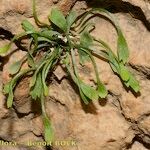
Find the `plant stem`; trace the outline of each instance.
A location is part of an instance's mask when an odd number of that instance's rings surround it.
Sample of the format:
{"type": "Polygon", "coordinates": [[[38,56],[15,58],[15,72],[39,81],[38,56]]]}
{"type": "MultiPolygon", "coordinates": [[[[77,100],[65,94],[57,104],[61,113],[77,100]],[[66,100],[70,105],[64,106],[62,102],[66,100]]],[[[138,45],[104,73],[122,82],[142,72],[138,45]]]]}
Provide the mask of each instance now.
{"type": "Polygon", "coordinates": [[[44,96],[42,92],[41,97],[41,105],[42,113],[43,117],[47,117],[45,106],[44,96]]]}

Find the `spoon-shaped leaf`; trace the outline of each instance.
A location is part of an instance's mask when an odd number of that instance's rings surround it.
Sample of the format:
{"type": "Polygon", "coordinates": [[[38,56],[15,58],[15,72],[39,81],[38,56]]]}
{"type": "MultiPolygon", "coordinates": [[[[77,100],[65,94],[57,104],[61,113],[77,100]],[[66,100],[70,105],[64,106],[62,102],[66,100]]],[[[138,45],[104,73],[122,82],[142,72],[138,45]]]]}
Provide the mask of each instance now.
{"type": "Polygon", "coordinates": [[[54,137],[54,132],[50,121],[48,117],[44,116],[43,117],[44,130],[44,134],[45,140],[46,142],[50,142],[53,141],[54,137]]]}
{"type": "Polygon", "coordinates": [[[66,19],[67,21],[68,31],[72,25],[75,21],[77,17],[77,13],[75,11],[71,11],[67,17],[66,19]]]}
{"type": "Polygon", "coordinates": [[[98,85],[98,89],[97,89],[99,97],[101,98],[105,98],[107,96],[108,92],[105,86],[101,83],[101,84],[98,85]]]}
{"type": "Polygon", "coordinates": [[[119,61],[123,61],[124,65],[126,63],[129,57],[129,52],[127,43],[124,37],[122,32],[120,31],[122,30],[118,30],[118,52],[117,50],[118,53],[119,61]]]}
{"type": "Polygon", "coordinates": [[[43,91],[42,81],[40,72],[39,74],[37,74],[35,83],[33,87],[32,88],[31,92],[30,93],[31,97],[35,100],[38,98],[40,98],[43,91]]]}
{"type": "Polygon", "coordinates": [[[10,86],[10,82],[9,82],[5,84],[3,89],[3,93],[6,94],[10,93],[9,92],[10,86]]]}
{"type": "Polygon", "coordinates": [[[127,67],[123,65],[125,64],[120,63],[120,75],[123,81],[128,81],[130,77],[130,74],[127,68],[125,68],[127,67]]]}
{"type": "Polygon", "coordinates": [[[28,20],[24,20],[22,23],[22,28],[26,31],[33,31],[34,33],[35,29],[34,27],[28,20]]]}
{"type": "Polygon", "coordinates": [[[58,27],[65,32],[66,32],[67,28],[67,23],[65,17],[62,12],[57,9],[58,8],[53,8],[51,12],[51,15],[49,17],[50,21],[56,25],[58,27]]]}
{"type": "Polygon", "coordinates": [[[9,68],[9,73],[12,75],[17,74],[15,73],[19,72],[20,69],[22,65],[22,60],[20,60],[12,64],[9,68]]]}
{"type": "Polygon", "coordinates": [[[140,91],[140,87],[139,83],[133,75],[131,73],[130,78],[128,82],[130,86],[136,93],[140,91]]]}
{"type": "Polygon", "coordinates": [[[90,99],[84,95],[84,94],[80,88],[79,86],[79,90],[81,98],[86,105],[90,103],[89,102],[90,99]]]}
{"type": "Polygon", "coordinates": [[[0,55],[3,54],[7,53],[8,49],[9,50],[11,46],[10,42],[9,44],[7,44],[0,48],[0,55]]]}
{"type": "Polygon", "coordinates": [[[86,83],[81,82],[80,85],[80,87],[85,96],[86,96],[91,100],[97,100],[98,98],[98,93],[95,89],[90,86],[85,84],[86,83]]]}
{"type": "Polygon", "coordinates": [[[27,58],[28,65],[34,68],[35,66],[34,58],[33,57],[31,53],[30,55],[30,51],[29,53],[28,51],[27,58]]]}

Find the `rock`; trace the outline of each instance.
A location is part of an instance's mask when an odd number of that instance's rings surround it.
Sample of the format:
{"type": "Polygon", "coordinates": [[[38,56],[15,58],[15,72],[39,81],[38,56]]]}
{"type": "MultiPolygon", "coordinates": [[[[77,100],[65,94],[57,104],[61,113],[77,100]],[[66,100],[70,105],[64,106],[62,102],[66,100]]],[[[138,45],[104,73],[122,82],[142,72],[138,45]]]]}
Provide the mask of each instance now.
{"type": "Polygon", "coordinates": [[[12,57],[6,57],[5,60],[6,58],[6,63],[4,65],[2,69],[3,69],[2,75],[3,83],[3,84],[7,83],[11,78],[9,72],[11,65],[17,61],[21,60],[24,56],[25,56],[26,52],[19,50],[16,52],[16,48],[17,49],[15,45],[13,45],[12,48],[9,53],[10,53],[12,57]],[[13,51],[15,52],[12,52],[13,51]]]}
{"type": "MultiPolygon", "coordinates": [[[[2,8],[0,11],[0,27],[4,29],[13,33],[13,34],[17,34],[21,32],[22,31],[21,24],[22,21],[28,18],[28,20],[34,24],[35,24],[33,17],[32,8],[32,2],[29,0],[1,0],[0,2],[0,6],[2,6],[2,8]],[[9,2],[9,6],[8,4],[9,2]]],[[[36,4],[37,12],[39,18],[42,22],[46,22],[49,23],[47,15],[48,16],[50,13],[50,9],[53,3],[53,0],[48,0],[44,1],[36,0],[36,4]]],[[[62,1],[58,2],[57,7],[58,7],[65,13],[63,14],[67,14],[70,9],[76,1],[77,0],[60,0],[62,1]]]]}
{"type": "Polygon", "coordinates": [[[53,0],[53,3],[56,4],[61,0],[53,0]]]}
{"type": "Polygon", "coordinates": [[[15,139],[20,136],[26,133],[27,132],[31,131],[31,123],[30,119],[32,118],[32,115],[29,115],[21,119],[17,118],[16,114],[12,111],[11,115],[8,117],[4,119],[2,119],[0,120],[1,124],[0,137],[5,140],[7,141],[7,140],[9,141],[10,139],[10,141],[15,139]]]}
{"type": "MultiPolygon", "coordinates": [[[[55,129],[56,139],[63,140],[73,140],[77,142],[77,146],[83,149],[93,149],[97,150],[101,149],[112,150],[119,149],[132,141],[134,134],[132,130],[130,130],[130,124],[127,123],[123,117],[116,108],[113,108],[111,104],[108,103],[105,107],[100,106],[99,101],[91,103],[89,106],[84,106],[77,95],[72,91],[68,88],[65,88],[64,85],[69,87],[69,83],[63,80],[61,84],[59,85],[55,83],[57,88],[54,89],[54,84],[51,88],[51,93],[56,93],[50,95],[50,100],[46,104],[47,108],[47,112],[51,118],[53,125],[55,129]],[[57,99],[51,98],[57,96],[54,96],[58,94],[57,99]],[[62,128],[64,130],[58,130],[62,128]],[[65,91],[69,90],[70,92],[65,91]]],[[[74,147],[65,147],[64,150],[74,149],[74,147]]],[[[58,147],[60,146],[55,146],[58,147]]]]}
{"type": "Polygon", "coordinates": [[[150,9],[150,2],[149,1],[139,0],[140,1],[132,0],[122,0],[123,2],[127,2],[132,5],[140,8],[140,10],[141,8],[143,12],[146,17],[146,18],[150,23],[150,13],[149,15],[150,9]]]}
{"type": "MultiPolygon", "coordinates": [[[[43,123],[42,116],[38,116],[32,119],[32,121],[33,133],[38,136],[41,136],[43,133],[43,123]]],[[[32,139],[32,138],[31,137],[31,139],[32,139]]]]}
{"type": "Polygon", "coordinates": [[[1,150],[6,150],[6,147],[7,147],[7,150],[31,150],[33,150],[28,148],[28,149],[27,148],[23,148],[22,146],[22,148],[18,146],[17,148],[17,146],[1,146],[1,150]]]}
{"type": "Polygon", "coordinates": [[[58,4],[58,6],[62,12],[66,15],[75,3],[77,0],[61,0],[58,4]]]}
{"type": "Polygon", "coordinates": [[[150,109],[149,111],[150,106],[148,102],[148,98],[147,100],[148,97],[142,98],[144,97],[143,95],[137,98],[136,98],[130,93],[124,93],[125,95],[124,94],[120,100],[122,107],[124,113],[126,117],[131,119],[132,120],[136,121],[143,115],[149,113],[150,109]]]}
{"type": "Polygon", "coordinates": [[[20,149],[24,147],[25,148],[31,150],[37,150],[35,149],[41,150],[45,150],[45,147],[41,145],[38,146],[35,146],[32,144],[36,143],[41,142],[42,145],[42,142],[44,142],[42,138],[40,137],[35,136],[32,132],[26,132],[28,133],[24,134],[21,136],[15,139],[15,140],[19,145],[20,149]]]}
{"type": "Polygon", "coordinates": [[[138,128],[139,128],[141,132],[139,133],[138,134],[140,138],[142,138],[145,143],[150,143],[150,135],[149,137],[150,133],[150,119],[149,114],[146,114],[142,116],[141,116],[140,120],[141,119],[138,124],[138,128]]]}
{"type": "MultiPolygon", "coordinates": [[[[37,142],[39,141],[43,142],[43,138],[39,136],[41,135],[39,134],[37,135],[33,134],[35,130],[36,126],[31,120],[33,118],[33,114],[30,114],[22,118],[21,119],[16,116],[15,111],[14,113],[12,109],[12,111],[11,115],[4,119],[0,119],[1,124],[0,137],[2,139],[5,141],[11,142],[9,141],[14,141],[15,146],[12,147],[11,144],[8,148],[8,149],[21,150],[19,149],[35,150],[37,147],[31,147],[31,143],[33,142],[37,142]]],[[[42,146],[41,146],[37,148],[40,150],[44,150],[45,148],[42,146]]]]}
{"type": "MultiPolygon", "coordinates": [[[[141,130],[144,131],[145,134],[150,135],[150,116],[148,116],[147,117],[145,116],[145,119],[143,119],[142,121],[140,121],[139,126],[141,130]]],[[[144,118],[144,117],[143,117],[144,118]]]]}
{"type": "Polygon", "coordinates": [[[2,84],[2,74],[0,71],[0,119],[3,118],[7,118],[9,115],[9,111],[5,106],[5,98],[2,92],[3,91],[2,84]]]}
{"type": "Polygon", "coordinates": [[[63,79],[66,75],[66,74],[61,66],[58,66],[54,72],[54,74],[57,78],[59,81],[63,79]]]}
{"type": "MultiPolygon", "coordinates": [[[[34,23],[34,19],[29,19],[29,18],[33,17],[32,8],[32,2],[29,0],[2,0],[1,2],[0,0],[0,5],[3,6],[0,12],[0,18],[1,24],[0,22],[0,27],[11,32],[15,34],[20,32],[21,30],[22,32],[21,26],[21,22],[27,18],[29,20],[34,23]]],[[[53,4],[52,0],[47,0],[43,2],[39,0],[36,0],[36,6],[38,15],[40,19],[44,22],[48,22],[47,17],[50,12],[49,9],[52,4],[53,4]],[[41,16],[42,13],[42,18],[41,16]],[[44,14],[46,15],[43,15],[44,14]]]]}
{"type": "Polygon", "coordinates": [[[133,147],[128,150],[148,150],[148,149],[144,147],[141,143],[137,142],[134,142],[132,146],[133,147]]]}
{"type": "Polygon", "coordinates": [[[15,95],[14,101],[14,105],[16,109],[19,113],[27,114],[34,110],[35,109],[31,109],[33,108],[34,101],[32,101],[31,97],[30,99],[29,91],[30,93],[29,88],[29,79],[27,78],[25,78],[21,80],[23,81],[18,84],[16,89],[15,90],[14,97],[15,95]]]}

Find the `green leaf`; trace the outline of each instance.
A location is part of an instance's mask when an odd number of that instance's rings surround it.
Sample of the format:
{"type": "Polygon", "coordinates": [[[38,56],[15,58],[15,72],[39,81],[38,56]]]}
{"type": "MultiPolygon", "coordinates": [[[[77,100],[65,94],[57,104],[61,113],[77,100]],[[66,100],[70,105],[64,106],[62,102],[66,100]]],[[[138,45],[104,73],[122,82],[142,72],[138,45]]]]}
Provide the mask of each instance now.
{"type": "Polygon", "coordinates": [[[105,98],[107,96],[108,92],[106,89],[106,88],[102,83],[98,85],[98,89],[97,89],[99,97],[101,98],[105,98]]]}
{"type": "Polygon", "coordinates": [[[140,87],[139,83],[133,75],[131,73],[129,81],[128,82],[128,83],[130,86],[136,93],[140,91],[140,87]]]}
{"type": "Polygon", "coordinates": [[[66,20],[67,20],[68,30],[69,30],[72,25],[75,21],[77,17],[77,13],[75,11],[71,11],[67,17],[66,20]]]}
{"type": "Polygon", "coordinates": [[[82,91],[82,90],[80,86],[80,82],[78,78],[72,73],[71,74],[71,70],[68,64],[68,59],[69,61],[68,54],[67,56],[66,60],[67,58],[67,63],[65,63],[66,65],[66,67],[68,71],[71,76],[71,77],[74,82],[78,87],[79,88],[80,96],[83,101],[85,104],[89,104],[89,100],[91,100],[87,97],[86,97],[82,91]]]}
{"type": "Polygon", "coordinates": [[[43,31],[37,34],[39,34],[39,35],[46,38],[50,40],[54,40],[58,39],[58,35],[59,35],[61,34],[55,31],[49,30],[48,29],[43,31]]]}
{"type": "Polygon", "coordinates": [[[49,58],[45,64],[42,69],[42,80],[44,92],[45,97],[46,96],[48,96],[49,90],[49,88],[47,86],[45,81],[48,74],[48,73],[53,66],[58,60],[59,59],[59,55],[60,49],[58,48],[54,48],[54,50],[51,54],[49,58]]]}
{"type": "MultiPolygon", "coordinates": [[[[112,63],[111,62],[109,63],[112,69],[115,73],[119,74],[120,69],[119,71],[118,68],[119,67],[117,67],[112,63]]],[[[118,64],[118,66],[119,66],[119,65],[118,64]]]]}
{"type": "Polygon", "coordinates": [[[28,52],[27,57],[28,64],[29,66],[34,68],[35,66],[35,64],[33,56],[28,52]]]}
{"type": "Polygon", "coordinates": [[[7,44],[0,48],[0,55],[3,54],[7,53],[7,52],[10,48],[11,47],[11,43],[7,44]]]}
{"type": "Polygon", "coordinates": [[[45,37],[38,37],[38,42],[45,42],[44,44],[38,44],[38,45],[37,49],[38,48],[46,47],[47,43],[46,42],[51,43],[52,43],[52,41],[45,37]]]}
{"type": "Polygon", "coordinates": [[[37,76],[36,81],[34,87],[31,88],[31,92],[30,93],[31,97],[35,100],[38,98],[41,98],[41,95],[43,91],[42,84],[41,74],[39,73],[37,76]]]}
{"type": "Polygon", "coordinates": [[[94,49],[93,52],[97,55],[108,61],[109,61],[109,57],[108,53],[104,50],[99,50],[101,51],[94,49]]]}
{"type": "Polygon", "coordinates": [[[111,49],[109,45],[100,39],[99,40],[93,39],[98,42],[103,46],[101,47],[105,48],[105,50],[101,50],[101,54],[104,58],[108,60],[111,67],[114,72],[118,73],[120,69],[119,66],[119,64],[118,59],[114,53],[111,49]]]}
{"type": "Polygon", "coordinates": [[[112,14],[107,11],[107,10],[99,8],[96,8],[90,11],[94,13],[94,11],[99,11],[99,13],[103,15],[109,19],[110,20],[111,20],[115,27],[117,31],[118,35],[118,41],[117,45],[118,49],[118,53],[119,61],[123,61],[124,65],[127,61],[129,56],[129,52],[127,43],[121,30],[118,24],[118,23],[112,14]]]}
{"type": "Polygon", "coordinates": [[[33,32],[33,34],[30,35],[34,38],[35,41],[37,39],[37,35],[36,35],[37,34],[36,31],[33,25],[28,20],[25,20],[22,22],[22,27],[26,32],[33,32]],[[36,33],[36,34],[35,33],[36,33]]]}
{"type": "Polygon", "coordinates": [[[86,31],[82,33],[80,39],[80,43],[83,47],[88,48],[93,44],[93,39],[89,32],[86,32],[86,31]]]}
{"type": "Polygon", "coordinates": [[[130,77],[130,73],[126,67],[126,65],[125,67],[123,63],[120,63],[120,76],[123,81],[128,81],[130,77]]]}
{"type": "Polygon", "coordinates": [[[46,142],[50,142],[54,140],[54,132],[50,121],[48,117],[44,116],[43,117],[44,130],[44,134],[45,140],[46,142]]]}
{"type": "Polygon", "coordinates": [[[113,53],[109,51],[109,60],[110,62],[109,63],[114,72],[119,73],[120,69],[119,63],[116,58],[114,54],[113,53]]]}
{"type": "Polygon", "coordinates": [[[120,31],[122,30],[118,30],[118,52],[117,50],[118,53],[119,61],[123,61],[124,65],[126,63],[129,57],[129,52],[127,43],[124,37],[122,32],[120,31]]]}
{"type": "Polygon", "coordinates": [[[49,63],[48,61],[43,68],[42,73],[42,81],[44,93],[44,96],[48,96],[49,92],[49,88],[47,86],[45,81],[50,67],[52,64],[51,59],[49,63]]]}
{"type": "Polygon", "coordinates": [[[9,92],[10,82],[9,82],[5,84],[3,89],[3,93],[6,94],[10,93],[9,92]]]}
{"type": "Polygon", "coordinates": [[[30,81],[30,85],[28,86],[33,87],[34,86],[37,79],[37,76],[40,70],[46,62],[44,59],[43,61],[41,61],[39,65],[38,66],[38,67],[35,72],[30,81]]]}
{"type": "Polygon", "coordinates": [[[80,87],[85,96],[86,96],[91,100],[97,100],[98,98],[98,93],[95,89],[88,85],[87,85],[81,81],[80,83],[80,87]]]}
{"type": "Polygon", "coordinates": [[[95,72],[98,86],[97,93],[99,97],[104,98],[107,96],[107,91],[105,87],[101,82],[99,76],[98,69],[94,58],[92,54],[88,51],[83,48],[84,52],[86,52],[89,56],[92,62],[95,72]]]}
{"type": "Polygon", "coordinates": [[[14,98],[12,87],[10,87],[9,90],[9,94],[7,100],[7,106],[8,108],[12,107],[13,101],[13,96],[14,98]]]}
{"type": "Polygon", "coordinates": [[[70,61],[68,52],[67,52],[65,57],[62,61],[64,65],[65,63],[66,66],[70,65],[70,61]]]}
{"type": "Polygon", "coordinates": [[[106,51],[108,54],[109,59],[109,63],[111,67],[114,72],[119,73],[120,69],[119,63],[117,58],[114,53],[111,49],[107,49],[106,51]]]}
{"type": "Polygon", "coordinates": [[[89,104],[89,100],[91,100],[89,98],[85,96],[80,87],[79,86],[79,90],[81,98],[86,105],[89,104]]]}
{"type": "Polygon", "coordinates": [[[47,83],[43,84],[44,92],[44,96],[48,96],[49,92],[49,89],[47,85],[45,84],[47,83]]]}
{"type": "Polygon", "coordinates": [[[22,28],[26,31],[33,31],[34,33],[35,29],[34,27],[28,20],[24,20],[22,23],[22,28]]]}
{"type": "Polygon", "coordinates": [[[108,50],[109,60],[109,61],[119,68],[119,63],[117,58],[114,53],[110,50],[108,50]]]}
{"type": "Polygon", "coordinates": [[[124,86],[129,87],[130,85],[129,81],[123,83],[126,85],[124,86]]]}
{"type": "Polygon", "coordinates": [[[90,60],[90,58],[88,54],[84,51],[82,49],[78,49],[79,56],[80,60],[80,64],[82,64],[82,66],[85,62],[90,60]]]}
{"type": "Polygon", "coordinates": [[[33,87],[35,85],[37,77],[37,72],[35,72],[30,81],[30,85],[28,86],[33,87]]]}
{"type": "Polygon", "coordinates": [[[19,72],[20,69],[22,65],[22,60],[20,60],[12,64],[9,68],[9,73],[12,75],[17,74],[15,73],[19,72]]]}
{"type": "Polygon", "coordinates": [[[51,12],[51,14],[49,18],[51,21],[53,23],[58,27],[65,32],[66,32],[67,28],[67,23],[65,17],[62,12],[57,9],[58,8],[53,8],[51,12]]]}
{"type": "Polygon", "coordinates": [[[47,86],[45,81],[50,68],[51,68],[52,64],[52,60],[51,60],[47,62],[43,68],[42,73],[42,81],[44,93],[44,96],[48,96],[49,92],[49,90],[48,86],[47,86]]]}
{"type": "Polygon", "coordinates": [[[31,69],[26,69],[24,70],[23,70],[13,77],[10,82],[7,83],[4,87],[3,92],[6,94],[8,94],[7,105],[8,109],[9,108],[12,106],[13,102],[13,97],[14,97],[13,93],[13,89],[14,89],[16,85],[18,80],[24,75],[29,72],[33,70],[31,69]]]}

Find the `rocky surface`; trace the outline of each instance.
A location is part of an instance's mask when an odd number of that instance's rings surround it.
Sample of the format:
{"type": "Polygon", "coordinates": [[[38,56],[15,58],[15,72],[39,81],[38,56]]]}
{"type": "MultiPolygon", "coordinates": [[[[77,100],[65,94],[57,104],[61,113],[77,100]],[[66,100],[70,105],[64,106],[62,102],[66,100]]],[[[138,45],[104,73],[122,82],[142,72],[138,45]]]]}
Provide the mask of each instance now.
{"type": "MultiPolygon", "coordinates": [[[[137,150],[146,150],[150,149],[150,55],[149,57],[150,49],[150,1],[148,0],[124,0],[99,2],[97,6],[109,7],[117,18],[129,45],[130,53],[129,68],[136,76],[140,83],[141,91],[136,95],[130,91],[125,89],[119,79],[111,70],[108,64],[102,60],[96,59],[97,64],[98,64],[100,77],[109,91],[109,94],[106,100],[95,101],[86,106],[82,103],[73,83],[69,80],[60,67],[58,67],[54,73],[55,75],[49,88],[50,94],[46,101],[47,111],[49,116],[52,120],[55,132],[57,143],[54,144],[52,149],[61,150],[137,150]],[[57,141],[73,141],[67,146],[63,146],[57,141]]],[[[28,78],[23,79],[16,89],[15,92],[14,108],[7,110],[5,104],[5,97],[2,93],[2,83],[5,83],[9,80],[8,69],[11,63],[24,56],[25,52],[19,50],[11,54],[4,58],[0,58],[3,64],[1,68],[0,79],[0,125],[0,139],[7,141],[15,141],[19,143],[18,147],[10,147],[10,149],[14,148],[15,150],[34,149],[46,149],[43,147],[27,147],[22,143],[30,141],[43,141],[43,127],[38,104],[32,102],[28,94],[28,78]]],[[[0,40],[0,46],[7,42],[14,34],[18,33],[22,30],[20,25],[23,19],[28,19],[33,22],[31,4],[31,0],[0,0],[0,35],[5,40],[0,40]]],[[[78,11],[94,6],[98,2],[94,1],[87,1],[57,0],[47,0],[43,1],[37,0],[37,7],[39,18],[43,21],[47,21],[47,15],[49,14],[51,6],[56,5],[66,14],[76,1],[74,8],[78,11]]],[[[116,50],[116,31],[110,23],[103,19],[94,18],[93,20],[96,24],[97,29],[92,33],[96,36],[99,36],[110,44],[113,49],[116,50]]],[[[94,76],[91,64],[87,63],[85,67],[79,67],[82,78],[87,82],[91,84],[91,80],[94,76]]],[[[19,48],[15,44],[12,50],[19,48]]],[[[2,145],[0,149],[5,149],[2,145]]]]}
{"type": "Polygon", "coordinates": [[[138,0],[140,1],[134,0],[123,0],[123,2],[128,2],[126,3],[132,4],[132,5],[140,8],[144,14],[147,20],[150,21],[150,12],[149,14],[150,9],[150,5],[149,0],[145,0],[143,3],[143,0],[138,0]]]}
{"type": "Polygon", "coordinates": [[[137,142],[135,142],[129,150],[148,150],[148,148],[145,148],[141,143],[137,142]]]}

